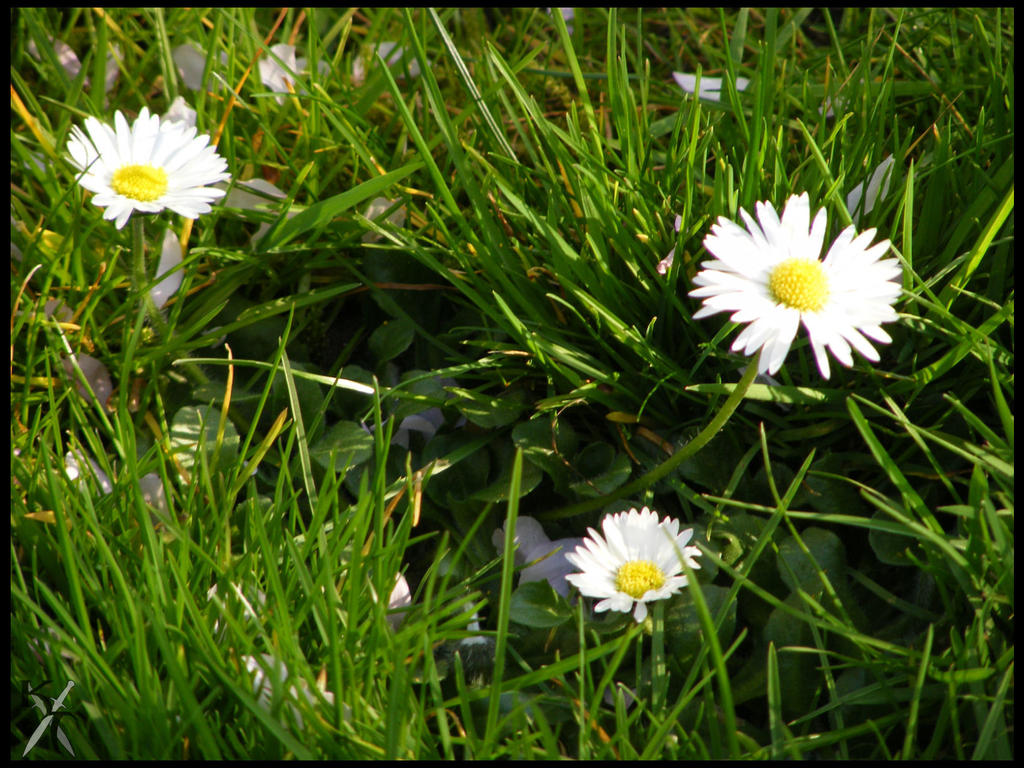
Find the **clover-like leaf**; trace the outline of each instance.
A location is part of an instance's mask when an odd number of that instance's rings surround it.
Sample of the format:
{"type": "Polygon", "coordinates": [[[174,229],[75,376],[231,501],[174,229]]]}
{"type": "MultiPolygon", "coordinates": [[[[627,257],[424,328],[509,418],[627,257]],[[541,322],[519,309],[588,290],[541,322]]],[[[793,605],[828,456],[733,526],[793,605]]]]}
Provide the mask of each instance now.
{"type": "Polygon", "coordinates": [[[559,595],[546,580],[523,583],[512,593],[510,603],[510,616],[511,620],[528,627],[541,628],[549,628],[563,624],[571,618],[573,612],[567,601],[559,595]]]}
{"type": "Polygon", "coordinates": [[[367,460],[373,455],[375,438],[360,425],[354,422],[342,421],[333,425],[310,450],[310,455],[318,464],[326,469],[331,464],[331,455],[334,455],[333,463],[336,471],[342,468],[355,466],[367,460]]]}
{"type": "MultiPolygon", "coordinates": [[[[200,448],[205,453],[208,463],[213,457],[216,446],[220,412],[208,406],[185,406],[178,410],[172,420],[169,439],[171,450],[181,467],[188,471],[199,461],[198,454],[200,448]]],[[[219,464],[221,468],[231,467],[237,460],[239,441],[239,435],[230,420],[226,420],[219,455],[219,464]]]]}

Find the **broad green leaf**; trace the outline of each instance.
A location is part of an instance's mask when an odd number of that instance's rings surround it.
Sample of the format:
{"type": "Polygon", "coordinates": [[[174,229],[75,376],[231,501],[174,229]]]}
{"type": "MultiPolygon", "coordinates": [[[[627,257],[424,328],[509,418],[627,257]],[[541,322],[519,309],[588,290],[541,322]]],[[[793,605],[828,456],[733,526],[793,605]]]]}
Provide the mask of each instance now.
{"type": "MultiPolygon", "coordinates": [[[[794,617],[791,613],[780,607],[772,611],[762,633],[765,648],[772,642],[778,651],[778,676],[781,690],[786,691],[782,703],[783,713],[787,718],[805,714],[820,682],[815,669],[819,662],[816,655],[788,650],[794,647],[801,648],[812,644],[812,637],[807,625],[794,617]]],[[[795,609],[804,607],[798,594],[792,594],[784,601],[795,609]]]]}
{"type": "Polygon", "coordinates": [[[567,421],[556,422],[553,426],[550,416],[546,416],[518,423],[511,434],[515,445],[523,450],[524,457],[540,468],[551,477],[557,488],[565,488],[574,479],[568,459],[575,454],[577,443],[575,432],[567,421]]]}
{"type": "MultiPolygon", "coordinates": [[[[171,424],[169,440],[172,452],[183,469],[189,470],[197,463],[197,452],[201,446],[209,461],[214,451],[220,414],[216,409],[205,406],[185,406],[176,413],[171,424]]],[[[219,463],[221,467],[227,467],[237,461],[239,442],[239,435],[229,419],[225,425],[224,437],[220,452],[219,463]]]]}
{"type": "Polygon", "coordinates": [[[630,476],[631,466],[628,457],[615,451],[613,447],[606,443],[592,443],[582,450],[573,462],[573,466],[585,479],[572,483],[571,488],[578,496],[591,498],[605,495],[622,486],[630,476]]]}
{"type": "Polygon", "coordinates": [[[336,471],[362,463],[373,455],[374,447],[374,437],[355,422],[343,421],[335,424],[327,432],[310,450],[311,456],[322,468],[328,468],[331,461],[331,454],[334,454],[333,464],[336,471]]]}
{"type": "MultiPolygon", "coordinates": [[[[473,494],[472,498],[479,501],[492,502],[500,502],[507,501],[509,497],[511,474],[511,461],[500,460],[503,469],[501,474],[485,488],[473,494]]],[[[525,496],[535,489],[543,477],[541,469],[529,462],[523,464],[519,496],[525,496]]]]}
{"type": "Polygon", "coordinates": [[[545,580],[522,584],[511,594],[510,619],[516,623],[535,628],[550,628],[564,623],[572,617],[572,609],[564,599],[545,580]]]}
{"type": "Polygon", "coordinates": [[[853,467],[866,464],[864,454],[833,453],[815,461],[805,478],[804,483],[808,491],[805,498],[817,511],[828,514],[864,515],[865,503],[854,485],[844,479],[853,467]]]}
{"type": "Polygon", "coordinates": [[[777,559],[779,574],[788,587],[793,590],[801,589],[811,594],[818,594],[825,588],[819,573],[823,573],[834,587],[840,585],[845,578],[846,564],[845,550],[839,537],[831,531],[811,526],[800,533],[800,538],[807,550],[806,554],[794,537],[789,537],[780,544],[777,559]]]}
{"type": "Polygon", "coordinates": [[[370,349],[378,363],[383,363],[393,359],[406,350],[413,342],[415,335],[415,325],[406,318],[396,318],[383,323],[371,334],[368,343],[370,349]]]}
{"type": "MultiPolygon", "coordinates": [[[[905,537],[891,531],[878,528],[870,528],[868,536],[869,543],[876,557],[882,562],[889,565],[915,565],[909,556],[909,550],[916,546],[915,538],[909,528],[905,537]]],[[[891,521],[890,517],[877,509],[870,518],[882,521],[891,521]]]]}
{"type": "Polygon", "coordinates": [[[442,405],[449,396],[444,390],[441,380],[436,376],[422,370],[412,369],[404,372],[400,378],[400,384],[390,392],[398,399],[392,401],[394,405],[393,415],[399,422],[406,417],[442,405]]]}
{"type": "Polygon", "coordinates": [[[468,420],[483,428],[497,428],[513,423],[528,406],[519,395],[515,394],[498,397],[492,397],[456,387],[447,387],[448,391],[453,393],[457,399],[452,403],[468,420]]]}
{"type": "Polygon", "coordinates": [[[423,461],[440,460],[444,463],[433,472],[426,488],[428,496],[439,504],[462,501],[470,498],[486,486],[490,467],[490,452],[481,445],[479,439],[475,439],[468,435],[460,434],[439,435],[424,446],[423,461]],[[447,460],[441,457],[455,457],[447,460]]]}
{"type": "MultiPolygon", "coordinates": [[[[670,654],[682,663],[696,655],[705,642],[696,610],[692,601],[679,597],[671,599],[665,614],[666,645],[670,654]]],[[[716,619],[725,610],[725,616],[717,632],[720,644],[725,648],[735,633],[737,604],[735,600],[727,604],[729,589],[725,587],[701,582],[701,589],[711,616],[716,619]]]]}

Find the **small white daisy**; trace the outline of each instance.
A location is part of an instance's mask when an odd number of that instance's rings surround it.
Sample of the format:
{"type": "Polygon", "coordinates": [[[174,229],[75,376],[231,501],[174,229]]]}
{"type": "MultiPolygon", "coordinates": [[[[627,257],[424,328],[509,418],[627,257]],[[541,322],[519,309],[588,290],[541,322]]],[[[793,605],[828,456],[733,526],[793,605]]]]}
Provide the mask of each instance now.
{"type": "Polygon", "coordinates": [[[225,191],[206,186],[230,179],[226,160],[219,156],[206,135],[196,136],[196,129],[179,122],[163,121],[144,107],[131,127],[120,111],[115,113],[114,129],[89,116],[85,122],[86,133],[74,126],[67,147],[73,163],[82,173],[78,184],[95,194],[91,202],[106,209],[103,214],[104,219],[114,220],[118,229],[123,227],[133,212],[157,213],[167,208],[191,220],[211,210],[209,203],[223,196],[225,191]]]}
{"type": "Polygon", "coordinates": [[[606,516],[602,522],[604,539],[593,528],[588,528],[589,537],[572,553],[566,554],[566,559],[582,571],[564,577],[586,597],[603,598],[593,607],[598,613],[608,609],[628,613],[632,608],[636,622],[643,622],[647,615],[647,603],[668,598],[687,585],[681,558],[693,569],[701,568],[695,558],[701,554],[699,548],[687,545],[693,535],[693,528],[679,533],[679,521],[668,517],[659,523],[657,513],[645,507],[606,516]]]}
{"type": "Polygon", "coordinates": [[[698,287],[688,295],[703,299],[704,306],[692,316],[697,319],[722,311],[733,312],[732,322],[749,323],[730,347],[749,356],[761,348],[759,372],[773,374],[781,367],[801,321],[806,329],[821,375],[827,379],[830,373],[826,346],[844,366],[852,366],[851,346],[873,363],[880,357],[865,337],[887,344],[893,339],[879,326],[898,319],[892,305],[901,293],[901,266],[896,259],[882,259],[891,243],[887,240],[869,246],[877,231],[873,228],[857,235],[853,224],[839,234],[823,260],[819,258],[826,231],[827,212],[821,208],[811,224],[808,194],[790,196],[781,218],[767,201],[755,204],[759,226],[745,210],[739,210],[748,230],[721,216],[703,243],[715,260],[703,262],[693,282],[698,287]]]}

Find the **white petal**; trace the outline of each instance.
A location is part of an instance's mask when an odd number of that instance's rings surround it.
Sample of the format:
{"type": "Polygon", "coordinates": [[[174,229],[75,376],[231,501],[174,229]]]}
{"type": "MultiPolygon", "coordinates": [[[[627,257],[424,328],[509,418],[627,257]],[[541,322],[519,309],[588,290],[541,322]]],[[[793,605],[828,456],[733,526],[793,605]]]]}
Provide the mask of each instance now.
{"type": "Polygon", "coordinates": [[[884,199],[888,194],[895,158],[891,155],[887,155],[875,169],[869,180],[854,187],[847,197],[847,209],[857,221],[861,215],[866,215],[872,210],[879,199],[884,199]],[[856,210],[862,198],[864,199],[863,211],[856,210]]]}
{"type": "Polygon", "coordinates": [[[189,107],[183,96],[178,95],[172,103],[170,107],[164,116],[164,121],[176,122],[180,122],[195,128],[197,115],[196,111],[189,107]]]}
{"type": "Polygon", "coordinates": [[[646,618],[648,612],[646,605],[643,601],[637,601],[634,613],[634,618],[638,623],[642,623],[646,618]]]}
{"type": "Polygon", "coordinates": [[[784,361],[799,325],[800,315],[796,310],[787,309],[779,315],[780,324],[775,336],[765,344],[760,358],[759,371],[774,374],[778,371],[784,361]]]}
{"type": "Polygon", "coordinates": [[[181,264],[183,255],[179,239],[169,227],[165,232],[163,239],[159,264],[156,272],[156,276],[167,275],[151,289],[150,294],[156,307],[162,307],[176,293],[182,282],[183,274],[177,267],[181,264]]]}
{"type": "Polygon", "coordinates": [[[185,85],[191,90],[200,90],[202,83],[202,76],[205,68],[206,56],[202,51],[189,44],[182,44],[173,49],[172,58],[185,85]]]}
{"type": "Polygon", "coordinates": [[[396,611],[387,615],[387,620],[393,631],[397,631],[405,617],[405,612],[401,610],[411,605],[412,600],[411,591],[407,581],[402,573],[397,573],[395,585],[389,597],[389,602],[388,607],[390,611],[396,611]]]}

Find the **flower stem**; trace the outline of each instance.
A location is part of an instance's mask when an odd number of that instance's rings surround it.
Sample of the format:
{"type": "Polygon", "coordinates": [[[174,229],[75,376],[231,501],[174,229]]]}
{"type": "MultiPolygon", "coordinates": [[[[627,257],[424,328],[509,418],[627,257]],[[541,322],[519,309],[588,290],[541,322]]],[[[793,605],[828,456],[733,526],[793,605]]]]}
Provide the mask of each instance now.
{"type": "Polygon", "coordinates": [[[741,379],[720,410],[708,425],[692,440],[673,454],[665,461],[633,482],[623,486],[609,494],[577,503],[541,516],[547,519],[557,519],[579,515],[603,507],[613,501],[629,496],[638,491],[648,488],[656,482],[676,470],[681,463],[694,455],[710,441],[723,427],[744,397],[747,390],[757,374],[760,352],[758,352],[751,361],[741,379]]]}
{"type": "MultiPolygon", "coordinates": [[[[131,218],[132,232],[132,290],[161,340],[170,338],[170,329],[159,309],[155,304],[150,291],[145,289],[149,282],[145,259],[145,242],[143,221],[141,216],[136,215],[131,218]]],[[[196,364],[182,361],[182,371],[196,384],[207,384],[209,379],[196,364]]]]}
{"type": "Polygon", "coordinates": [[[146,286],[148,282],[145,259],[145,242],[143,221],[141,216],[136,215],[131,218],[133,259],[132,266],[132,286],[133,290],[153,325],[161,338],[166,338],[168,329],[146,286]]]}
{"type": "Polygon", "coordinates": [[[652,690],[652,712],[656,716],[660,715],[665,705],[667,693],[668,679],[665,651],[665,623],[664,619],[665,611],[664,601],[659,600],[652,604],[652,617],[653,623],[651,665],[650,669],[652,690]]]}

